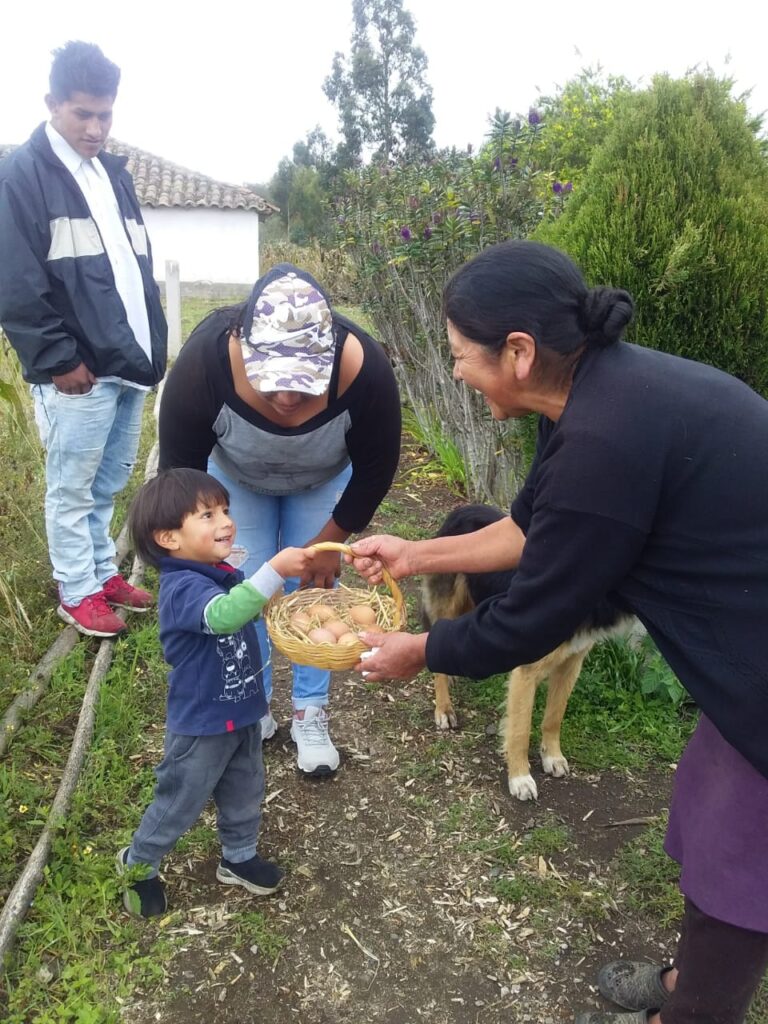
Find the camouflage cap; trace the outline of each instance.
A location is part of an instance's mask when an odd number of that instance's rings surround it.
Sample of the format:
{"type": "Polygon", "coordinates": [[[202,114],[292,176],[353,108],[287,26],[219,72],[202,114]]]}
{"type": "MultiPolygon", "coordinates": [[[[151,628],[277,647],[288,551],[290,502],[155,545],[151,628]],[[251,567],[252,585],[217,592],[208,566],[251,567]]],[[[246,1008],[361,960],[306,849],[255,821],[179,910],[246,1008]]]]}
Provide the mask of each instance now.
{"type": "Polygon", "coordinates": [[[289,265],[281,265],[278,275],[269,274],[263,287],[253,293],[247,307],[241,346],[247,376],[252,387],[259,392],[294,391],[321,396],[328,390],[334,362],[335,342],[330,305],[322,290],[310,276],[289,265]]]}

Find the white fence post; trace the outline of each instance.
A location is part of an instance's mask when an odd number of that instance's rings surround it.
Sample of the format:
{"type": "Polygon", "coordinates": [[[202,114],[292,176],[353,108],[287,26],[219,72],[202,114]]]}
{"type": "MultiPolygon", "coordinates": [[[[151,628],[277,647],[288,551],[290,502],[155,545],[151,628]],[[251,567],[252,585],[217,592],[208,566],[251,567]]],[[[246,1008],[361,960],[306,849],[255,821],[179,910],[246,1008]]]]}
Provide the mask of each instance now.
{"type": "Polygon", "coordinates": [[[167,260],[165,265],[166,313],[168,328],[168,356],[172,361],[178,355],[181,347],[181,295],[179,265],[177,261],[167,260]]]}

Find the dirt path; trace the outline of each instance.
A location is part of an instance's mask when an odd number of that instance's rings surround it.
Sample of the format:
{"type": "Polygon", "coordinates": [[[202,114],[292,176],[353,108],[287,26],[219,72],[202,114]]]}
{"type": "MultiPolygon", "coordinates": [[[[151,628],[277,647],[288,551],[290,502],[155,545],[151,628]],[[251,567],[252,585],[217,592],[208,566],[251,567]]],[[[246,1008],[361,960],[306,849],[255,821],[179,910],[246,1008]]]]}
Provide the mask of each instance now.
{"type": "MultiPolygon", "coordinates": [[[[462,708],[462,730],[447,736],[434,731],[431,690],[426,682],[370,687],[352,672],[334,678],[332,734],[343,755],[342,768],[334,779],[316,782],[298,777],[288,730],[288,669],[278,670],[276,707],[282,728],[266,748],[268,787],[261,850],[289,868],[285,885],[275,897],[260,901],[215,883],[215,853],[205,860],[177,853],[166,868],[174,912],[161,926],[169,941],[164,994],[125,1005],[124,1018],[134,1024],[265,1021],[310,1024],[471,1024],[558,1024],[572,1020],[574,1010],[599,1004],[588,987],[597,965],[623,950],[655,957],[671,936],[652,932],[625,909],[609,863],[620,845],[640,832],[642,825],[614,824],[655,815],[667,805],[669,773],[634,778],[612,773],[592,777],[578,771],[563,781],[537,776],[541,797],[535,806],[508,797],[495,734],[496,714],[462,708]]],[[[423,461],[415,449],[408,454],[401,479],[373,527],[432,531],[456,498],[412,473],[423,461]]]]}

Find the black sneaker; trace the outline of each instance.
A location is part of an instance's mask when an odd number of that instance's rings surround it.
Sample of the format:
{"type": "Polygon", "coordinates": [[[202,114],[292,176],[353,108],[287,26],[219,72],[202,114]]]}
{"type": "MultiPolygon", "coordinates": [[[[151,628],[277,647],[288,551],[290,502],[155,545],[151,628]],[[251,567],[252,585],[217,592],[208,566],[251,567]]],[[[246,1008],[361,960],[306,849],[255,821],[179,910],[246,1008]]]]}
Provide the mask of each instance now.
{"type": "Polygon", "coordinates": [[[216,873],[217,880],[225,884],[242,886],[250,892],[259,895],[267,895],[276,891],[286,872],[278,866],[261,858],[257,855],[248,860],[240,863],[233,863],[225,859],[221,860],[216,873]]]}
{"type": "MultiPolygon", "coordinates": [[[[158,876],[134,882],[124,888],[123,893],[123,902],[126,910],[131,914],[138,917],[148,918],[164,914],[167,909],[167,901],[164,884],[158,876]]],[[[116,859],[118,875],[123,876],[129,869],[127,858],[129,847],[126,846],[118,852],[116,859]]]]}

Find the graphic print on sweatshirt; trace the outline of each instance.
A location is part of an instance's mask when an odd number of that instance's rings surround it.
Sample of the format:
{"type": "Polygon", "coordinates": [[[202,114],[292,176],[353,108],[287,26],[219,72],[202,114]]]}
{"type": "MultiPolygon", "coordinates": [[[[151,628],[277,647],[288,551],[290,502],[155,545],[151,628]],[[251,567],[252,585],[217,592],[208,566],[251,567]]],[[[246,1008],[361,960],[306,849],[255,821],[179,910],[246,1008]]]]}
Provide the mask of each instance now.
{"type": "Polygon", "coordinates": [[[221,635],[216,638],[217,652],[222,661],[222,674],[223,688],[216,700],[240,702],[257,694],[257,678],[252,666],[245,637],[242,631],[238,631],[233,634],[221,635]]]}

